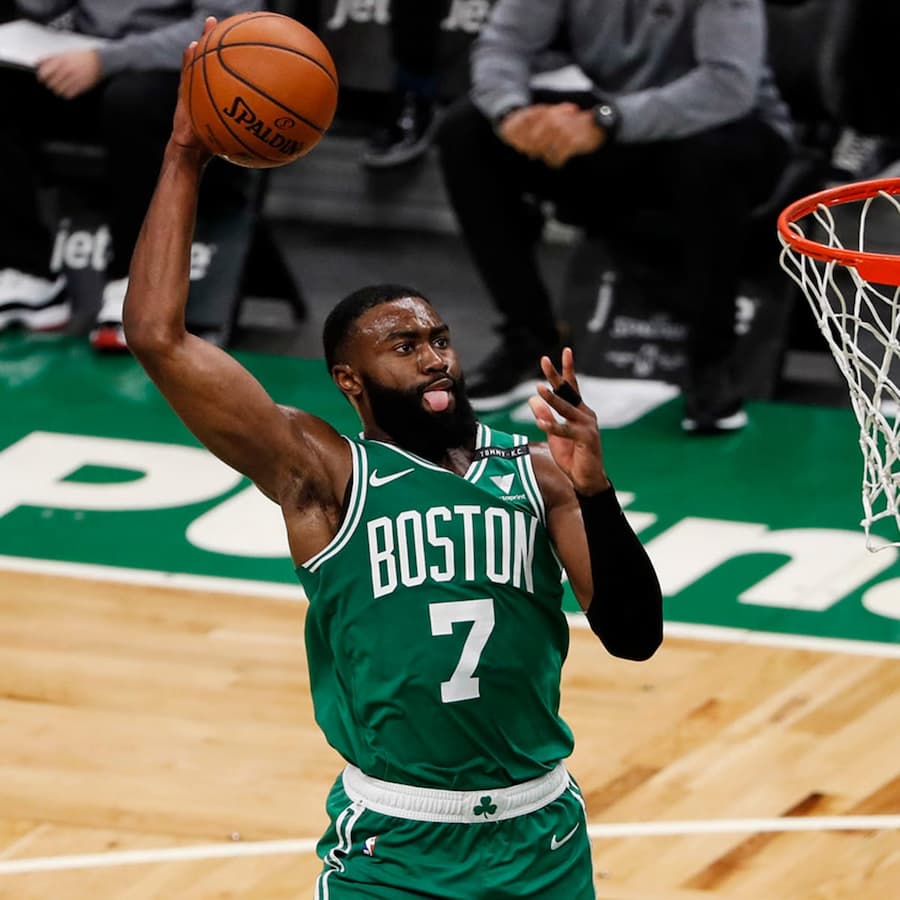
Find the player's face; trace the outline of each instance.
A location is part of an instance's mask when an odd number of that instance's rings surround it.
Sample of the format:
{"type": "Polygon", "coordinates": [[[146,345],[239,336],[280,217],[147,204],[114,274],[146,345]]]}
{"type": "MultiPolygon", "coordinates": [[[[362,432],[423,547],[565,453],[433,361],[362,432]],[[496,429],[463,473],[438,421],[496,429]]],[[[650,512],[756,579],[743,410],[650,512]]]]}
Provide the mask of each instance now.
{"type": "Polygon", "coordinates": [[[431,458],[466,442],[475,432],[475,418],[465,393],[464,382],[455,350],[451,346],[448,328],[430,305],[418,298],[404,298],[372,308],[357,320],[354,342],[358,351],[358,368],[370,409],[377,425],[404,447],[431,458]]]}
{"type": "Polygon", "coordinates": [[[381,304],[365,312],[355,323],[353,339],[354,368],[386,387],[419,393],[421,407],[427,411],[439,413],[453,407],[457,400],[456,384],[461,376],[457,355],[451,345],[449,329],[430,305],[420,298],[410,297],[381,304]]]}

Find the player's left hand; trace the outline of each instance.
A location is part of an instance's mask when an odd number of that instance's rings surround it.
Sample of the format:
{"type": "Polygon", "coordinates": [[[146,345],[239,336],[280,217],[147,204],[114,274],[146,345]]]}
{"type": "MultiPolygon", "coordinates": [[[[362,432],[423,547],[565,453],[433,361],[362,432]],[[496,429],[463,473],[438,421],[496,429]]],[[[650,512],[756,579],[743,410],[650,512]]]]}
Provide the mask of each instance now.
{"type": "Polygon", "coordinates": [[[102,63],[98,52],[93,49],[82,49],[63,52],[46,57],[39,62],[36,71],[37,80],[59,97],[70,99],[77,97],[96,86],[102,78],[102,63]]]}
{"type": "Polygon", "coordinates": [[[567,347],[562,351],[562,373],[558,372],[548,357],[541,357],[541,368],[550,385],[538,384],[537,389],[538,396],[528,400],[539,428],[545,432],[551,454],[559,467],[569,478],[578,493],[588,496],[606,489],[610,483],[605,472],[596,414],[582,401],[575,406],[553,392],[565,381],[578,393],[578,387],[572,350],[567,347]],[[561,421],[554,417],[552,410],[557,413],[561,421]]]}

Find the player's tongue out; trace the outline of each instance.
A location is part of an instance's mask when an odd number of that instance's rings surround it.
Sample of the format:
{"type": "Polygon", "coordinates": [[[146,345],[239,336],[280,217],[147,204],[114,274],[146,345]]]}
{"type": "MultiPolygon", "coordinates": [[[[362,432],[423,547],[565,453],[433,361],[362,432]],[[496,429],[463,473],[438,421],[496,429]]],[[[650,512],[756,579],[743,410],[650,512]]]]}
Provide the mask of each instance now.
{"type": "Polygon", "coordinates": [[[446,410],[449,404],[450,396],[449,392],[445,390],[430,390],[424,393],[424,398],[425,402],[432,411],[439,412],[446,410]]]}

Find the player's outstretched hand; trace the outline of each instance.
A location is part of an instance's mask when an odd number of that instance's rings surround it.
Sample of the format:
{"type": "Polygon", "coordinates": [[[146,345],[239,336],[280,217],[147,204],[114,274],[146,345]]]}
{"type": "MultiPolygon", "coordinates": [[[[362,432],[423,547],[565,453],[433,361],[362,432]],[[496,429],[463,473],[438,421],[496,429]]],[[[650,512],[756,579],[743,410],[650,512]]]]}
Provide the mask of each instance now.
{"type": "Polygon", "coordinates": [[[606,489],[609,485],[604,466],[596,414],[584,403],[579,394],[572,349],[566,347],[562,353],[562,373],[558,372],[548,357],[542,357],[541,368],[550,386],[539,384],[537,388],[538,396],[530,398],[529,403],[539,428],[545,432],[551,454],[559,467],[569,478],[578,493],[587,496],[606,489]],[[574,393],[571,403],[556,392],[568,393],[563,384],[568,384],[574,393]],[[553,410],[558,414],[559,420],[553,414],[553,410]]]}
{"type": "MultiPolygon", "coordinates": [[[[212,156],[194,129],[188,109],[186,94],[186,84],[189,77],[189,68],[194,58],[195,49],[200,40],[192,42],[185,48],[182,59],[181,79],[178,94],[178,99],[173,120],[172,141],[179,146],[194,151],[205,160],[212,156]]],[[[211,16],[206,18],[200,39],[216,26],[217,19],[211,16]]]]}

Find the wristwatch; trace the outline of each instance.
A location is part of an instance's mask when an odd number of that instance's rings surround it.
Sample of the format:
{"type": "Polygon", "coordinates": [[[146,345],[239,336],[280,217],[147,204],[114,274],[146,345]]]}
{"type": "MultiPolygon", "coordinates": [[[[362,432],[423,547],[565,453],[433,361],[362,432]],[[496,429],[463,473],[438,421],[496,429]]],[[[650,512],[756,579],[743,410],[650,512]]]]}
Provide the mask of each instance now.
{"type": "Polygon", "coordinates": [[[604,100],[600,100],[593,108],[593,117],[596,124],[599,127],[605,132],[607,142],[611,142],[615,138],[620,122],[620,115],[616,107],[611,102],[604,100]]]}

